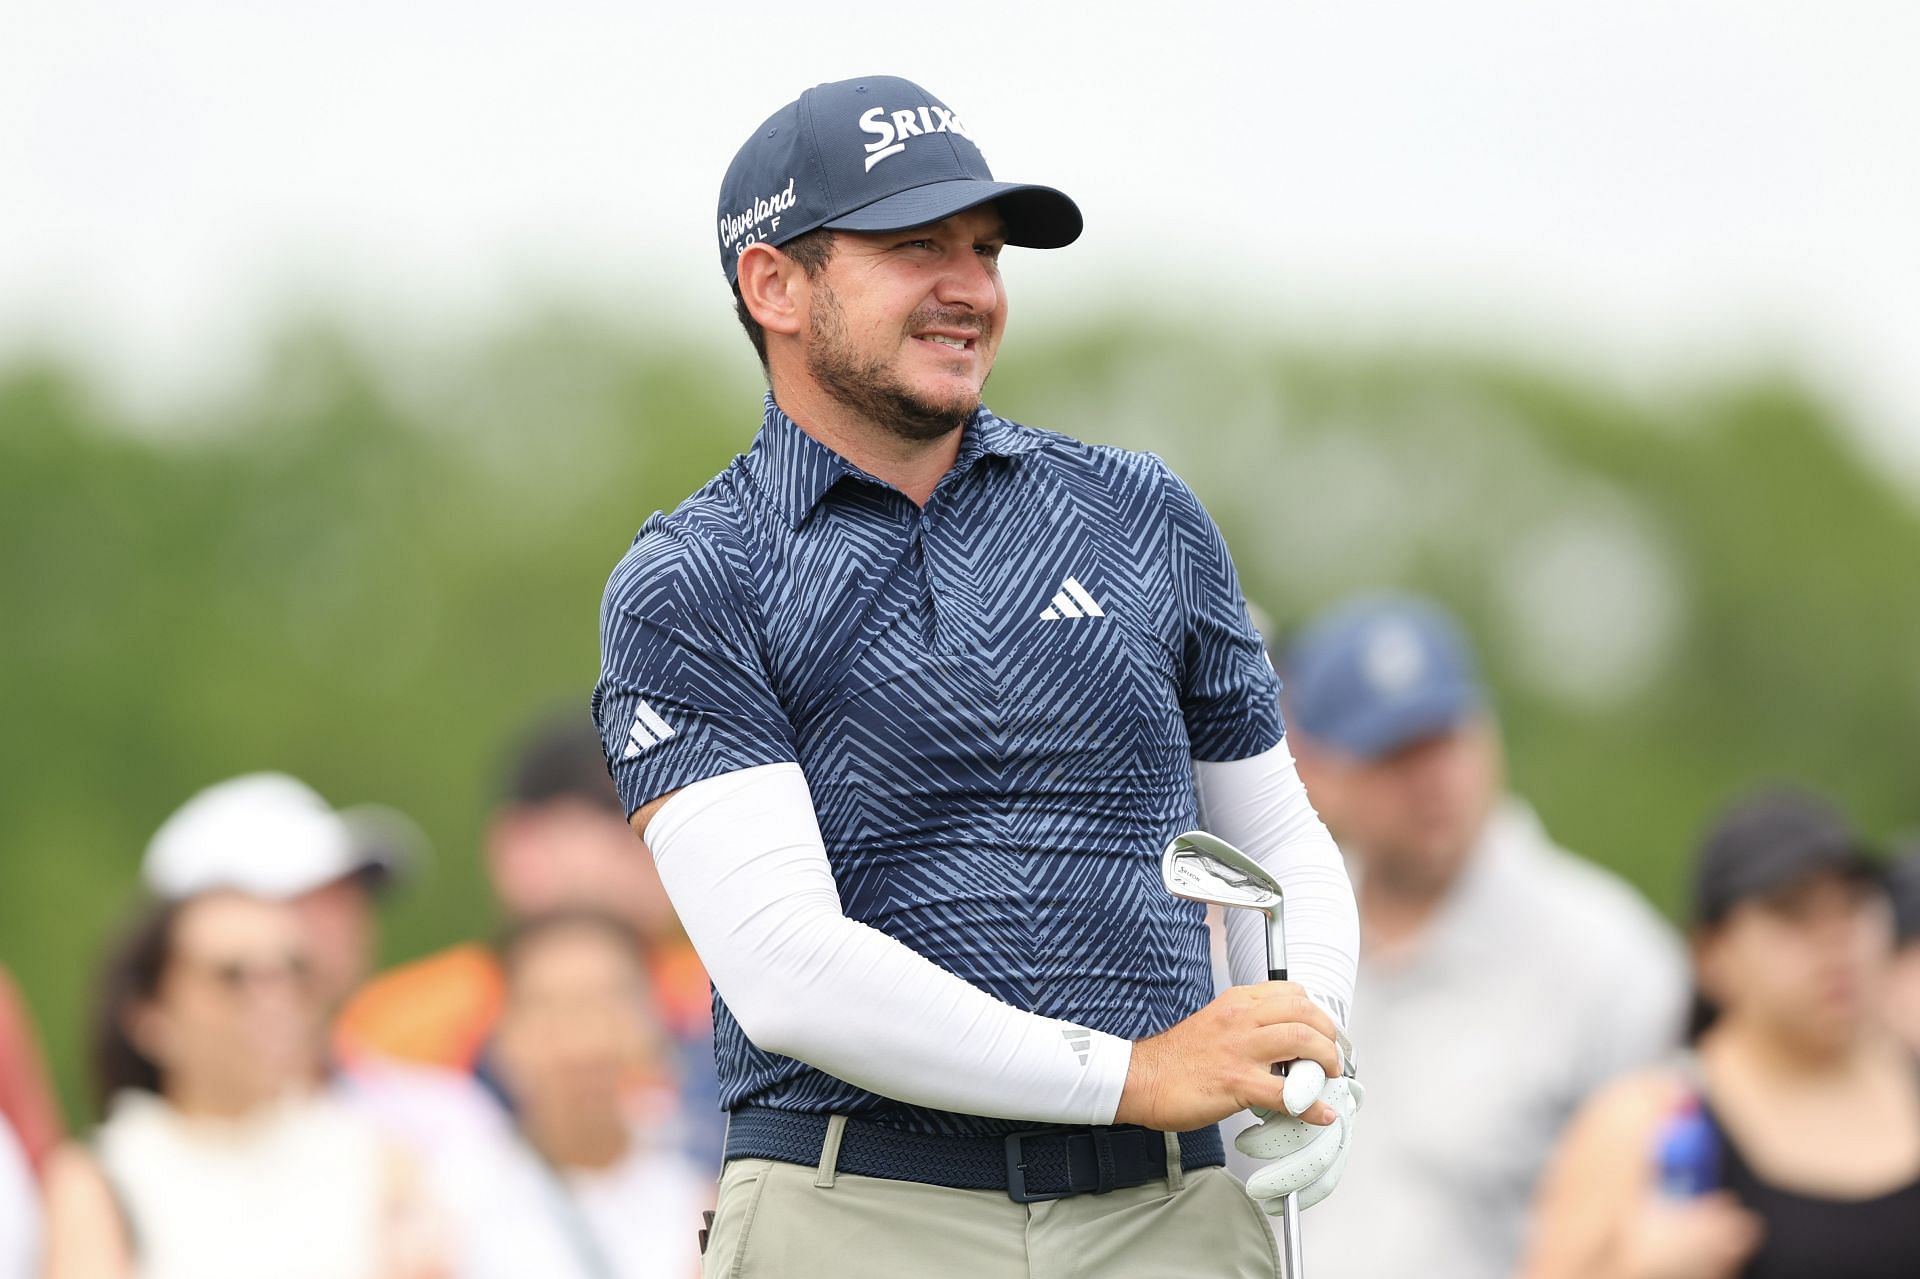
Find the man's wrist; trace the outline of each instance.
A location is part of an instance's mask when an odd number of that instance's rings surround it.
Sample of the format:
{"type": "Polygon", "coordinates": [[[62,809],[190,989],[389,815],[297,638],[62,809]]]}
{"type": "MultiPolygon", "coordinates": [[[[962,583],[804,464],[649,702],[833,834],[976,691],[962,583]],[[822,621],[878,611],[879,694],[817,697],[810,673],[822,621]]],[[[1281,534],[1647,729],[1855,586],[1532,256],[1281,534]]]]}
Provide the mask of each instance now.
{"type": "Polygon", "coordinates": [[[1158,1110],[1160,1084],[1157,1058],[1152,1049],[1146,1047],[1146,1040],[1127,1043],[1128,1055],[1123,1083],[1113,1122],[1154,1128],[1152,1121],[1158,1110]]]}
{"type": "Polygon", "coordinates": [[[1091,1122],[1102,1125],[1120,1122],[1116,1117],[1123,1100],[1131,1067],[1133,1043],[1119,1036],[1078,1027],[1069,1027],[1068,1046],[1078,1053],[1077,1044],[1084,1038],[1085,1048],[1083,1080],[1093,1097],[1108,1099],[1097,1102],[1091,1122]]]}

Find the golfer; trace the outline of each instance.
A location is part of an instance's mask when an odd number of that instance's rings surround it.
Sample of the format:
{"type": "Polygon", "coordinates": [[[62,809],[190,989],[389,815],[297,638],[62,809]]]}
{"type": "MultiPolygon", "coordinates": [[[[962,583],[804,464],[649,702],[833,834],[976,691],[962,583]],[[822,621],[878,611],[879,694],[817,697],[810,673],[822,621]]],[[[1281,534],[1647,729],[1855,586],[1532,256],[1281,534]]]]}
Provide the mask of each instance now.
{"type": "Polygon", "coordinates": [[[1341,1044],[1358,949],[1354,897],[1336,849],[1304,796],[1282,734],[1276,686],[1221,536],[1191,491],[1155,457],[1091,445],[995,417],[979,399],[1008,325],[1003,247],[1064,247],[1081,232],[1080,210],[1056,189],[995,181],[962,115],[911,82],[879,76],[813,87],[754,129],[724,177],[716,224],[720,262],[771,386],[753,448],[670,514],[650,517],[607,585],[594,713],[621,797],[712,979],[726,1160],[704,1262],[706,1276],[1274,1276],[1280,1267],[1266,1217],[1288,1190],[1310,1205],[1337,1181],[1356,1106],[1341,1044]],[[1237,987],[1214,998],[1203,909],[1162,890],[1157,862],[1168,837],[1200,822],[1260,860],[1284,885],[1293,982],[1266,982],[1260,919],[1240,910],[1227,936],[1237,987]],[[1250,1106],[1267,1112],[1258,1147],[1284,1153],[1243,1187],[1225,1171],[1218,1122],[1250,1106]],[[1290,1058],[1320,1063],[1325,1089],[1289,1098],[1269,1065],[1290,1058]]]}

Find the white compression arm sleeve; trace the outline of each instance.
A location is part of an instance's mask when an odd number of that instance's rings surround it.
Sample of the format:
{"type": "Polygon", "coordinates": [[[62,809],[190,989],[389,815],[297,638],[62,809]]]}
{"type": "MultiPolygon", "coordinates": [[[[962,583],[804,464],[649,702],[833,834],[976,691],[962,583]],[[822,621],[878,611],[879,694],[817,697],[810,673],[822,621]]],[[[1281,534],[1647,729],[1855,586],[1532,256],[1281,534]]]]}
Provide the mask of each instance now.
{"type": "MultiPolygon", "coordinates": [[[[1352,887],[1340,852],[1308,799],[1285,738],[1263,754],[1232,762],[1195,762],[1196,787],[1206,828],[1249,854],[1280,881],[1283,890],[1289,979],[1297,982],[1345,1028],[1350,1017],[1359,949],[1358,914],[1352,887]]],[[[1229,970],[1236,984],[1267,980],[1264,926],[1256,911],[1227,910],[1226,921],[1229,970]]]]}
{"type": "Polygon", "coordinates": [[[1060,1124],[1113,1123],[1132,1053],[1129,1040],[1012,1008],[888,935],[844,915],[805,778],[797,764],[785,763],[744,769],[688,785],[663,804],[643,832],[667,891],[715,986],[748,1038],[763,1050],[793,1057],[869,1091],[910,1104],[992,1117],[1060,1124]]]}

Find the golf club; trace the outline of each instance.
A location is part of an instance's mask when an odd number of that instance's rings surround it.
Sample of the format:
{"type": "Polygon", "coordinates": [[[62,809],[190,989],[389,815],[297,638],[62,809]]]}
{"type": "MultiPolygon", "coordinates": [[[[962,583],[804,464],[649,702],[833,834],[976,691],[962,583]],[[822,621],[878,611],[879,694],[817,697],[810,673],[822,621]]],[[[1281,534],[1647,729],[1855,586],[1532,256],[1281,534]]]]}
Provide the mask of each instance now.
{"type": "MultiPolygon", "coordinates": [[[[1162,863],[1163,884],[1176,897],[1212,905],[1257,910],[1266,918],[1266,957],[1269,980],[1287,981],[1283,891],[1278,881],[1249,856],[1227,842],[1204,831],[1194,830],[1175,836],[1165,848],[1162,863]]],[[[1303,1264],[1296,1194],[1284,1197],[1281,1216],[1283,1250],[1286,1256],[1287,1279],[1303,1279],[1303,1264]]],[[[1275,1063],[1274,1074],[1287,1075],[1288,1063],[1275,1063]]]]}

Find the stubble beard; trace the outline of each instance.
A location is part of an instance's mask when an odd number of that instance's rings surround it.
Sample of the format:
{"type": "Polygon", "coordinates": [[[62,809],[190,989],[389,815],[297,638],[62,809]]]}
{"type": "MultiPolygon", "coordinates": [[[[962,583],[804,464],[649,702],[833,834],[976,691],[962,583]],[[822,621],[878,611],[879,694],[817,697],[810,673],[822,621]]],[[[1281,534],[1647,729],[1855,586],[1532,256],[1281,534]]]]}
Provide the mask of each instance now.
{"type": "MultiPolygon", "coordinates": [[[[885,358],[863,359],[852,346],[837,298],[823,283],[816,283],[810,325],[810,340],[806,358],[808,373],[830,396],[852,412],[904,440],[920,443],[934,441],[963,428],[981,405],[978,394],[961,394],[942,401],[918,394],[894,374],[885,358]]],[[[909,327],[935,327],[941,320],[916,314],[909,327]]],[[[986,338],[985,328],[977,317],[960,322],[967,327],[980,327],[977,341],[986,338]]]]}

